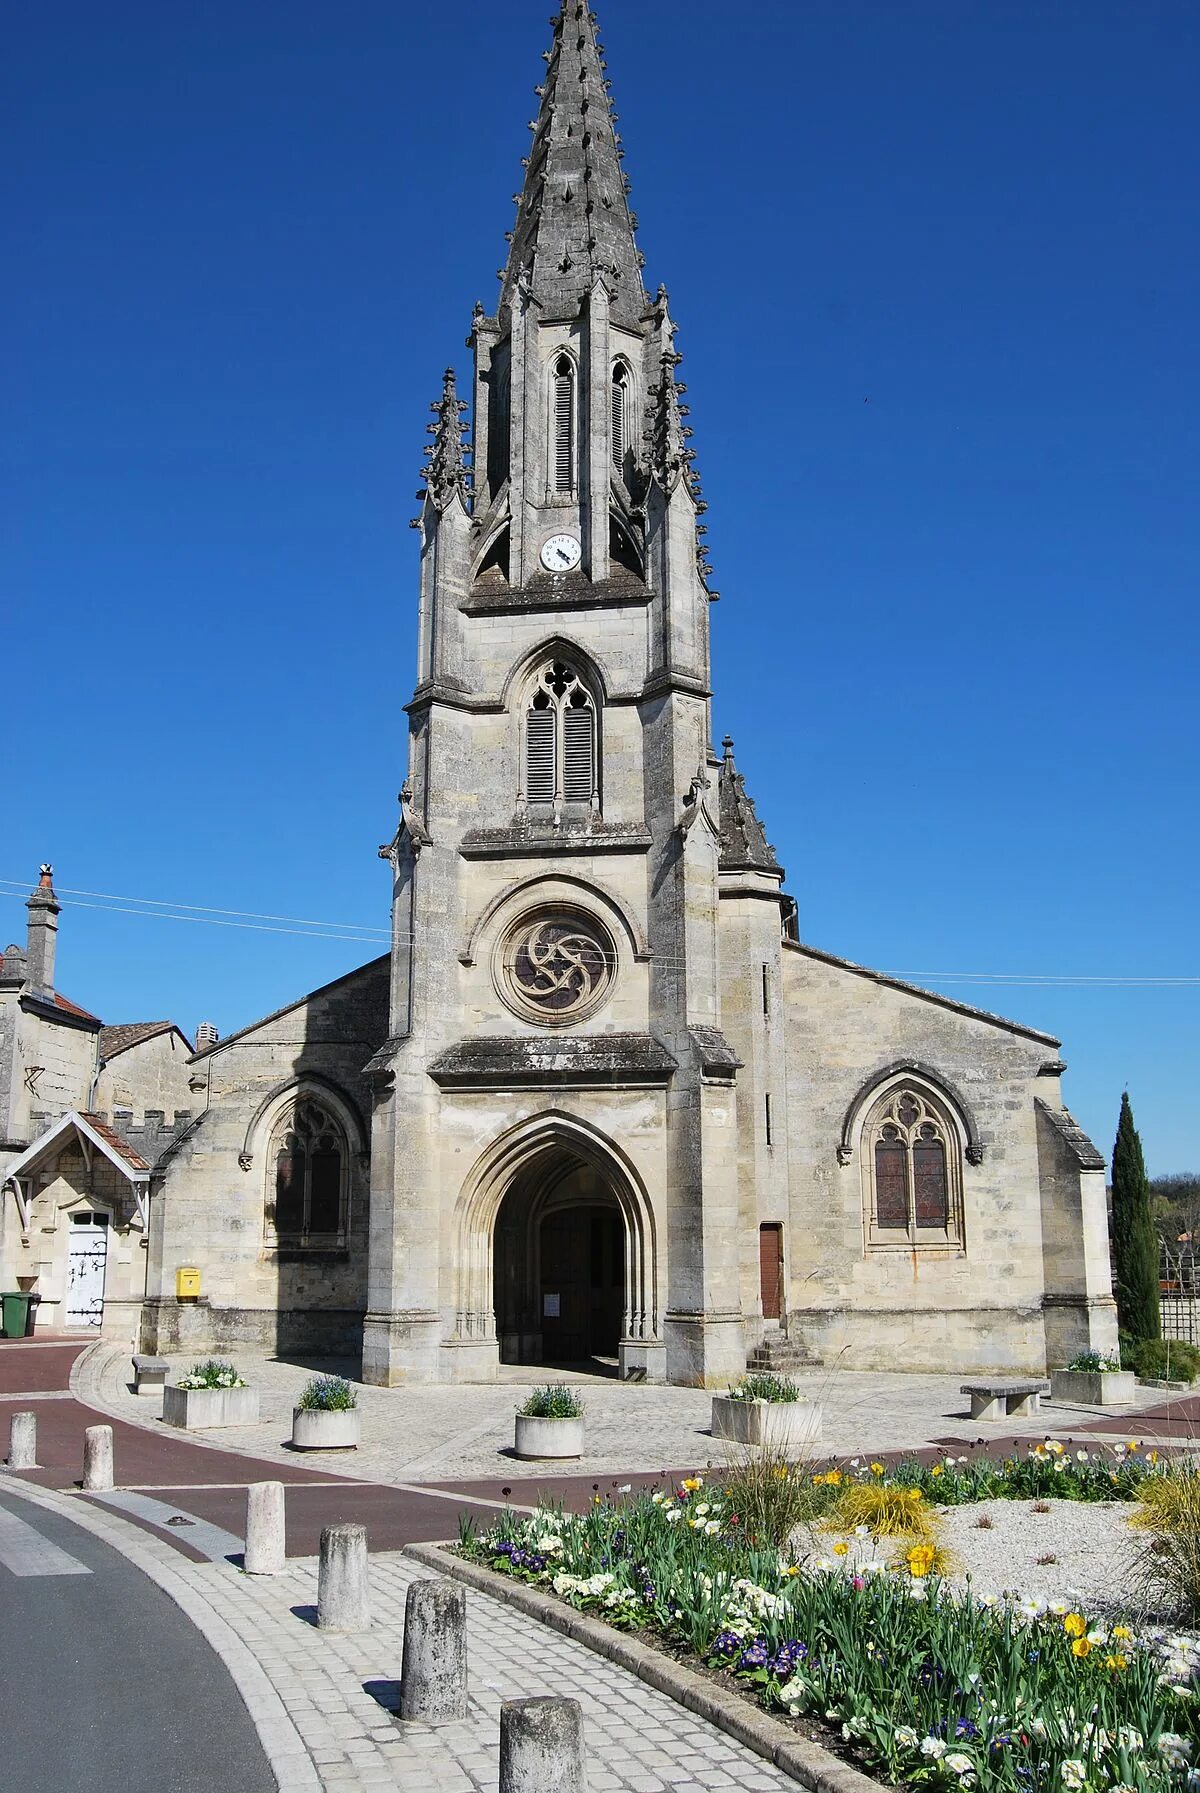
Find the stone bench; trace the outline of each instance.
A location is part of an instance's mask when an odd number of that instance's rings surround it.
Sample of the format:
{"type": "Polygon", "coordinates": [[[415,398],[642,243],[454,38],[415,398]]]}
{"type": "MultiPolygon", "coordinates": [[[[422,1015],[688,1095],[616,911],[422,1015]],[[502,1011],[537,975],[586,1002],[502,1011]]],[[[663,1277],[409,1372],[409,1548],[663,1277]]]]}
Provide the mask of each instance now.
{"type": "Polygon", "coordinates": [[[134,1392],[138,1395],[150,1395],[164,1390],[169,1367],[167,1360],[149,1355],[134,1355],[132,1359],[134,1375],[134,1392]]]}
{"type": "Polygon", "coordinates": [[[988,1421],[1001,1420],[1009,1416],[1026,1417],[1039,1412],[1041,1395],[1049,1391],[1049,1381],[1041,1379],[1018,1380],[1005,1379],[975,1381],[961,1385],[960,1391],[971,1396],[971,1418],[988,1421]]]}

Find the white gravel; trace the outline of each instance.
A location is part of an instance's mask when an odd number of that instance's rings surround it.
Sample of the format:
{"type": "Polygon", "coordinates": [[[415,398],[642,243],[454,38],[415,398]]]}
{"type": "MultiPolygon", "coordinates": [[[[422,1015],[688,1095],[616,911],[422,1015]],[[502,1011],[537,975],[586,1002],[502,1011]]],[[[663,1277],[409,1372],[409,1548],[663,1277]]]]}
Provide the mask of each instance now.
{"type": "MultiPolygon", "coordinates": [[[[999,1499],[934,1510],[939,1521],[939,1541],[952,1553],[958,1571],[950,1578],[959,1583],[969,1578],[976,1593],[1029,1595],[1046,1599],[1069,1599],[1091,1613],[1112,1615],[1138,1609],[1130,1572],[1138,1538],[1127,1525],[1134,1503],[1088,1503],[1060,1500],[1039,1503],[999,1499]],[[992,1522],[980,1527],[982,1517],[992,1522]]],[[[851,1537],[847,1566],[877,1557],[889,1561],[910,1542],[897,1539],[876,1542],[851,1537]]],[[[838,1537],[817,1530],[806,1553],[816,1557],[830,1556],[838,1537]]]]}

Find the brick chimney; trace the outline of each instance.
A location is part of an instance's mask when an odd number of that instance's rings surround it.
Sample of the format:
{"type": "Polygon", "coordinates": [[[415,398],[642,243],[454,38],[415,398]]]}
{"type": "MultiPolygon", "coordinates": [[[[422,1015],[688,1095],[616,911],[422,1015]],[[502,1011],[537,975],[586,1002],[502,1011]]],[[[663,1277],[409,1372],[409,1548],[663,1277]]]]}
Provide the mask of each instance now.
{"type": "Polygon", "coordinates": [[[53,990],[57,929],[60,910],[52,884],[52,866],[44,863],[40,868],[40,881],[27,902],[28,921],[27,944],[27,973],[30,989],[34,992],[53,990]]]}

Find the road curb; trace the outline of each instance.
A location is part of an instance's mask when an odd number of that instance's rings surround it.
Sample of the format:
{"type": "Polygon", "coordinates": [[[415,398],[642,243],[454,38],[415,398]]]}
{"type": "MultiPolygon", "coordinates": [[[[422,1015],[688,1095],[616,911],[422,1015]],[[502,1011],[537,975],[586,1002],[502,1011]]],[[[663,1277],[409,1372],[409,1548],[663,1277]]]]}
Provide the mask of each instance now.
{"type": "Polygon", "coordinates": [[[285,1705],[253,1653],[214,1608],[204,1594],[179,1572],[180,1558],[171,1545],[159,1541],[79,1497],[61,1495],[20,1481],[14,1473],[0,1472],[0,1489],[56,1514],[96,1536],[118,1552],[174,1602],[205,1639],[228,1672],[249,1715],[281,1793],[321,1793],[323,1783],[311,1756],[285,1705]]]}
{"type": "Polygon", "coordinates": [[[444,1576],[448,1576],[513,1607],[610,1660],[702,1718],[815,1793],[881,1793],[881,1784],[729,1691],[651,1647],[529,1586],[457,1556],[451,1544],[409,1544],[403,1554],[444,1576]]]}

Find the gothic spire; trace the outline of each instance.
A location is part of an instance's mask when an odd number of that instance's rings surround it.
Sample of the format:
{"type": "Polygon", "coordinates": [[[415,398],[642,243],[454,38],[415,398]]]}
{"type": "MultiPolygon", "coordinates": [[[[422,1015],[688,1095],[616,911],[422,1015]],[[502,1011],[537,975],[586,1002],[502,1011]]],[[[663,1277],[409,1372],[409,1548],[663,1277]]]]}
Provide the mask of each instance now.
{"type": "Polygon", "coordinates": [[[417,497],[427,497],[439,511],[443,511],[455,492],[459,494],[465,507],[468,502],[470,475],[464,461],[462,418],[469,406],[457,396],[454,370],[445,369],[441,398],[429,407],[436,419],[426,427],[433,440],[426,450],[429,458],[421,473],[426,490],[417,497]]]}
{"type": "Polygon", "coordinates": [[[744,777],[737,770],[734,760],[732,739],[727,735],[723,741],[724,756],[720,764],[718,780],[720,846],[719,865],[721,870],[757,870],[783,875],[772,845],[767,842],[763,825],[756,815],[753,800],[746,794],[744,777]]]}
{"type": "Polygon", "coordinates": [[[501,308],[511,299],[519,283],[525,284],[549,315],[574,313],[599,275],[612,293],[612,315],[635,323],[647,304],[641,276],[642,258],[634,243],[635,220],[627,203],[628,184],[621,168],[622,153],[594,15],[584,0],[564,0],[555,19],[545,82],[535,90],[541,105],[530,126],[533,136],[507,262],[502,275],[501,308]]]}
{"type": "Polygon", "coordinates": [[[693,432],[684,420],[689,414],[689,407],[681,401],[688,387],[676,378],[676,369],[684,357],[673,347],[674,327],[669,318],[665,289],[660,286],[654,305],[669,347],[661,353],[658,380],[649,387],[644,438],[649,471],[668,495],[682,479],[695,505],[696,558],[698,573],[711,599],[720,596],[710,585],[712,570],[704,538],[708,528],[699,518],[708,509],[695,468],[695,454],[689,445],[693,432]]]}

